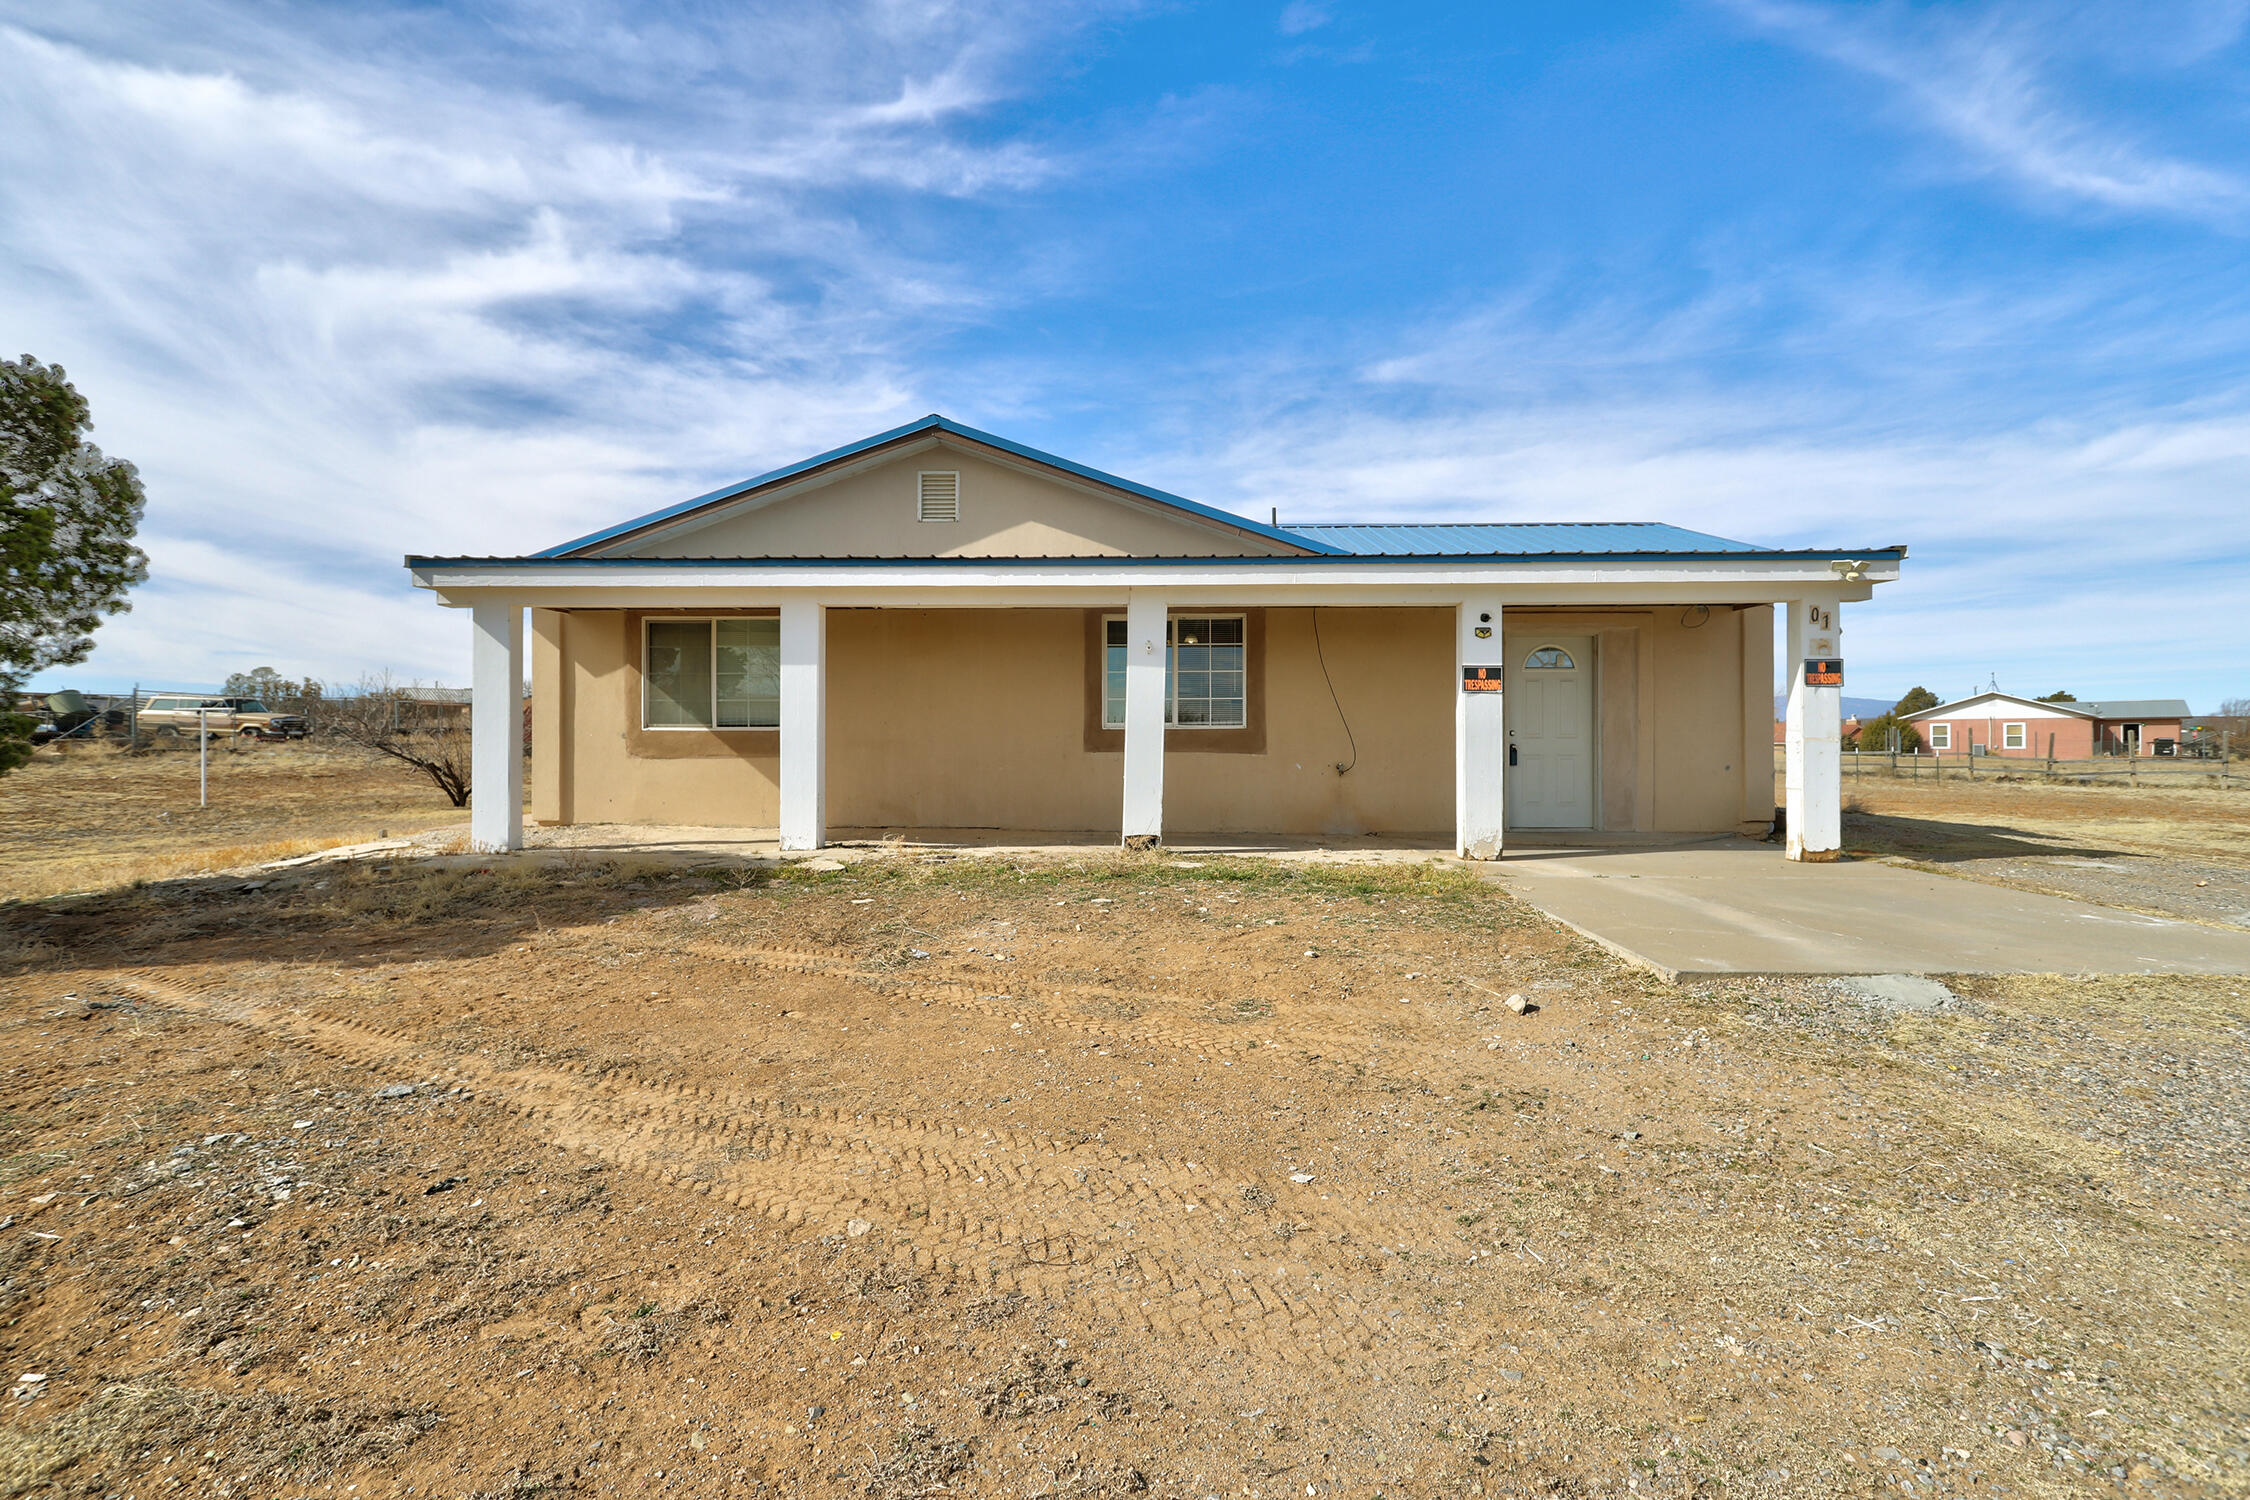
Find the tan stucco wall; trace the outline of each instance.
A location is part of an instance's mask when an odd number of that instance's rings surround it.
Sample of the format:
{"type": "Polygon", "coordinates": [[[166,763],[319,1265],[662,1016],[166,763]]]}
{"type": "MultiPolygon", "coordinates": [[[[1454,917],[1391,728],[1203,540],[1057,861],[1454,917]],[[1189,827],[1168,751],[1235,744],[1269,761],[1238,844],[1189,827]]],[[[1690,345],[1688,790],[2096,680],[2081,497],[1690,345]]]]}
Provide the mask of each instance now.
{"type": "Polygon", "coordinates": [[[534,677],[533,816],[571,823],[639,822],[771,828],[778,822],[778,757],[769,748],[772,732],[740,734],[741,753],[647,760],[633,754],[629,733],[639,714],[638,667],[628,661],[628,615],[615,611],[561,613],[534,611],[534,619],[550,614],[562,623],[552,655],[546,650],[547,630],[535,628],[534,677]],[[551,682],[567,705],[568,730],[550,740],[538,733],[537,705],[549,696],[551,682]]]}
{"type": "MultiPolygon", "coordinates": [[[[1642,747],[1656,769],[1652,829],[1662,832],[1734,830],[1743,818],[1746,719],[1742,683],[1744,621],[1751,612],[1714,607],[1708,614],[1680,609],[1657,611],[1645,628],[1653,659],[1655,733],[1642,747]]],[[[1765,732],[1755,736],[1757,753],[1771,760],[1765,732]]],[[[1754,692],[1770,704],[1770,693],[1762,678],[1754,692]]]]}
{"type": "Polygon", "coordinates": [[[940,444],[763,504],[619,545],[610,555],[656,557],[1142,556],[1233,556],[1278,553],[1285,548],[1106,493],[1097,493],[948,445],[940,444]],[[948,524],[917,521],[918,475],[926,469],[959,472],[959,520],[948,524]]]}
{"type": "MultiPolygon", "coordinates": [[[[1078,610],[834,611],[829,614],[828,818],[831,826],[1114,830],[1121,814],[1121,755],[1085,750],[1085,619],[1078,610]]],[[[1175,831],[1258,831],[1315,835],[1443,833],[1452,827],[1453,625],[1450,609],[1321,609],[1315,653],[1312,610],[1266,610],[1264,754],[1168,753],[1164,821],[1175,831]],[[1341,777],[1334,766],[1353,758],[1337,705],[1357,740],[1357,764],[1341,777]]],[[[1599,802],[1607,826],[1667,831],[1733,831],[1744,817],[1744,630],[1771,627],[1762,611],[1715,610],[1698,626],[1674,610],[1508,614],[1509,641],[1542,628],[1598,636],[1603,744],[1599,802]],[[1625,672],[1625,642],[1638,643],[1625,672]],[[1629,724],[1634,743],[1614,743],[1629,724]]],[[[738,752],[643,759],[632,748],[638,689],[624,614],[538,612],[535,618],[534,816],[544,821],[684,823],[770,827],[777,821],[776,761],[770,735],[743,734],[738,752]]],[[[1761,714],[1753,748],[1768,757],[1761,714]]],[[[1767,676],[1750,688],[1762,701],[1767,676]]]]}
{"type": "MultiPolygon", "coordinates": [[[[1319,652],[1315,651],[1313,610],[1273,609],[1266,611],[1268,752],[1261,756],[1166,757],[1166,820],[1178,828],[1340,835],[1360,833],[1450,833],[1453,825],[1454,619],[1450,609],[1323,609],[1318,612],[1319,652]],[[1348,774],[1338,775],[1335,765],[1352,761],[1352,746],[1338,715],[1339,702],[1357,745],[1357,762],[1348,774]],[[1321,675],[1322,654],[1335,698],[1321,675]]],[[[1118,787],[1121,759],[1105,756],[1112,788],[1118,787]]]]}

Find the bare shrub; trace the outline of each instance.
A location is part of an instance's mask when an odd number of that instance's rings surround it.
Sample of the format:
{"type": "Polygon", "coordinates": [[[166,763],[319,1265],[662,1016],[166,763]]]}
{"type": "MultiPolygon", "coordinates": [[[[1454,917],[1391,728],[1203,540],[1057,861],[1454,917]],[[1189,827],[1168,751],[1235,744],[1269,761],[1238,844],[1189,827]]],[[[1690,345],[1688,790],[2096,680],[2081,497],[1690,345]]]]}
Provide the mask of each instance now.
{"type": "Polygon", "coordinates": [[[387,673],[363,679],[357,694],[329,700],[321,722],[328,732],[350,744],[397,760],[421,772],[457,807],[467,806],[471,792],[471,735],[466,721],[455,705],[430,702],[418,683],[398,685],[387,673]]]}

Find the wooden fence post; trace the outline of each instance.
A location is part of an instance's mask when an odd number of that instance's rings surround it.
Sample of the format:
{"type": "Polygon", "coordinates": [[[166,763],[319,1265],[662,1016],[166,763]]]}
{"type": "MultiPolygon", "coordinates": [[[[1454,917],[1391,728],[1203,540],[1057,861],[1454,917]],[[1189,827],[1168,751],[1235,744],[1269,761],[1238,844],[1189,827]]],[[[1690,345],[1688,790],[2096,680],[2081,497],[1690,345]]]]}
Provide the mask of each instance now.
{"type": "Polygon", "coordinates": [[[2054,777],[2055,765],[2055,749],[2056,735],[2051,732],[2048,737],[2046,777],[2051,781],[2054,777]]]}

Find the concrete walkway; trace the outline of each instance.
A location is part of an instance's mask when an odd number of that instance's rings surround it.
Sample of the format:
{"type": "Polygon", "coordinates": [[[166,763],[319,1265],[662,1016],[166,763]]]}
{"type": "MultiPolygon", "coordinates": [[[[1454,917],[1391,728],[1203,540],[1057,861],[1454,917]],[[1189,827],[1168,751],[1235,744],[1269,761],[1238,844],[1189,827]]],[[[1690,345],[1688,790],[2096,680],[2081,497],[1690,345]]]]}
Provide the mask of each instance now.
{"type": "Polygon", "coordinates": [[[1511,848],[1487,873],[1520,898],[1624,956],[1671,976],[1750,973],[2250,973],[2250,935],[1866,861],[1797,865],[1784,860],[1778,848],[1736,837],[1674,847],[1511,848]]]}

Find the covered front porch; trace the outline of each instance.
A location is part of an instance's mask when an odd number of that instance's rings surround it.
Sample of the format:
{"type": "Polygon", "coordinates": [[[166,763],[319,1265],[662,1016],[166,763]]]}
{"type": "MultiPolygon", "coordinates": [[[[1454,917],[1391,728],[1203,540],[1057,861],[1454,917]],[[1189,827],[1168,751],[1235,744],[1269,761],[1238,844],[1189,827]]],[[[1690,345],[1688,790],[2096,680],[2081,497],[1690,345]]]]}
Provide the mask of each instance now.
{"type": "Polygon", "coordinates": [[[622,598],[608,589],[445,589],[474,619],[478,786],[504,789],[474,802],[473,842],[495,852],[523,847],[522,784],[504,706],[520,702],[527,664],[534,684],[531,816],[543,826],[678,824],[771,831],[783,851],[819,851],[839,830],[994,830],[1156,846],[1185,831],[1335,845],[1369,838],[1481,860],[1557,832],[1681,834],[1765,830],[1773,815],[1768,749],[1774,606],[1791,617],[1789,856],[1832,859],[1838,846],[1837,684],[1803,680],[1805,659],[1838,655],[1841,590],[1769,603],[1682,579],[1654,598],[1614,583],[1599,591],[1528,587],[1445,597],[1428,587],[1287,589],[1244,577],[1195,588],[822,591],[706,589],[622,598]],[[650,627],[702,621],[760,621],[728,632],[771,651],[771,699],[760,722],[673,724],[651,722],[650,627]],[[1239,660],[1180,656],[1216,620],[1239,660]]]}

